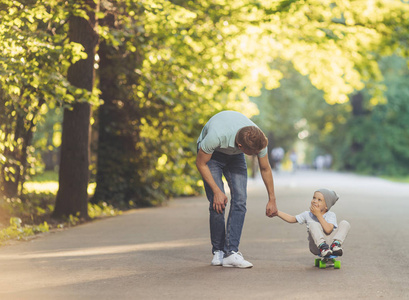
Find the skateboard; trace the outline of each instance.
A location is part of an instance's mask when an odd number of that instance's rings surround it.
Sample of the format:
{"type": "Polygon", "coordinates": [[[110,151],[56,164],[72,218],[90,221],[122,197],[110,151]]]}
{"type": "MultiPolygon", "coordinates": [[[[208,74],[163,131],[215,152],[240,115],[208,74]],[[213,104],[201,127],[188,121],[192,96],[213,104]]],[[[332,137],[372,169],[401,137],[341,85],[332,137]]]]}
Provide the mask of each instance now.
{"type": "Polygon", "coordinates": [[[315,261],[315,266],[321,268],[319,269],[324,269],[328,267],[334,267],[334,269],[340,269],[341,267],[341,261],[335,259],[339,256],[331,255],[328,257],[324,257],[318,256],[321,258],[316,258],[315,261]]]}

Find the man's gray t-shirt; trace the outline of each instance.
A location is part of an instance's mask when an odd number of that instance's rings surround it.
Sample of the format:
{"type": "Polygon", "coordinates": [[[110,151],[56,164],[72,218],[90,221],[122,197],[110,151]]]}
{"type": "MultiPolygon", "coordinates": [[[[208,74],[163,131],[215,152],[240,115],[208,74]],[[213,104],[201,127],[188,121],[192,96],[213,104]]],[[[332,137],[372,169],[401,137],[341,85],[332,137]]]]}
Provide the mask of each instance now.
{"type": "MultiPolygon", "coordinates": [[[[253,126],[259,127],[257,125],[241,113],[233,111],[223,111],[213,116],[205,125],[197,141],[199,147],[207,154],[211,154],[216,151],[231,155],[243,153],[236,145],[236,137],[237,133],[242,127],[253,126]]],[[[267,147],[258,152],[258,157],[264,157],[267,153],[267,147]]]]}

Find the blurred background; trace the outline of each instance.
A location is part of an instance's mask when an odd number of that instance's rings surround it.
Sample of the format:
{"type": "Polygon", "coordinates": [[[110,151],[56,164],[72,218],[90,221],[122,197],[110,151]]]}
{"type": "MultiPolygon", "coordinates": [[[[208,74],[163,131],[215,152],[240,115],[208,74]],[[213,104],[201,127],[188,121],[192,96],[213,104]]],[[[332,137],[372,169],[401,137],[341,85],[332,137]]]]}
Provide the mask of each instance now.
{"type": "MultiPolygon", "coordinates": [[[[409,165],[409,3],[398,0],[312,0],[308,1],[282,0],[238,0],[233,2],[221,0],[186,1],[66,1],[63,6],[57,1],[20,1],[0,0],[0,12],[0,171],[1,224],[21,229],[22,224],[50,224],[52,219],[62,219],[74,223],[98,216],[116,214],[119,210],[160,204],[173,197],[200,194],[204,187],[195,166],[196,140],[203,126],[211,116],[223,110],[236,110],[250,117],[265,133],[269,140],[269,159],[274,172],[295,172],[300,169],[347,171],[408,181],[409,165]]],[[[248,157],[249,176],[258,176],[254,158],[248,157]]],[[[49,230],[45,228],[29,227],[38,230],[49,230]]]]}

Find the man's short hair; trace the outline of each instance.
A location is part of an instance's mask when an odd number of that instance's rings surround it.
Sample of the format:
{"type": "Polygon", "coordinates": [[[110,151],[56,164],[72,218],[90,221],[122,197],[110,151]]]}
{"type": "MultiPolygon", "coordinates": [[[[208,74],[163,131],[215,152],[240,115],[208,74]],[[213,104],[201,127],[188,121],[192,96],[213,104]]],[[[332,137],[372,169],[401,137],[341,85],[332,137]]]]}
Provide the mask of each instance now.
{"type": "Polygon", "coordinates": [[[238,131],[237,138],[237,143],[241,144],[245,149],[258,153],[259,152],[267,146],[268,142],[268,140],[263,132],[258,127],[254,126],[247,126],[242,128],[238,131]]]}

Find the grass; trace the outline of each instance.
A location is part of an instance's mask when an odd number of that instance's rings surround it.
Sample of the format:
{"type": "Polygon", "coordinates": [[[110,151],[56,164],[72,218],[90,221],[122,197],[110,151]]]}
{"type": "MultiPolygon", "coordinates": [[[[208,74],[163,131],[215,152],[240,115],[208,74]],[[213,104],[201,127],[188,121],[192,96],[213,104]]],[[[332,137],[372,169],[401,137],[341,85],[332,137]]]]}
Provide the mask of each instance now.
{"type": "Polygon", "coordinates": [[[384,176],[381,176],[381,178],[391,181],[396,182],[405,183],[409,183],[409,176],[403,177],[384,176]]]}
{"type": "MultiPolygon", "coordinates": [[[[58,175],[54,172],[45,172],[45,173],[34,177],[24,185],[23,195],[15,198],[0,198],[0,245],[8,242],[11,240],[25,240],[39,233],[46,232],[52,229],[69,227],[74,226],[84,221],[75,216],[70,216],[64,220],[55,220],[50,217],[54,209],[56,195],[58,190],[58,175]]],[[[94,219],[121,214],[120,211],[105,203],[99,205],[88,203],[88,213],[90,218],[94,219]]],[[[88,188],[88,194],[91,195],[95,192],[95,183],[91,183],[88,188]]]]}
{"type": "MultiPolygon", "coordinates": [[[[42,192],[47,193],[52,193],[56,195],[58,188],[58,174],[53,171],[47,171],[43,173],[35,176],[29,181],[24,184],[24,193],[40,193],[42,192]]],[[[91,195],[95,192],[96,183],[90,183],[88,186],[88,194],[91,195]]]]}

